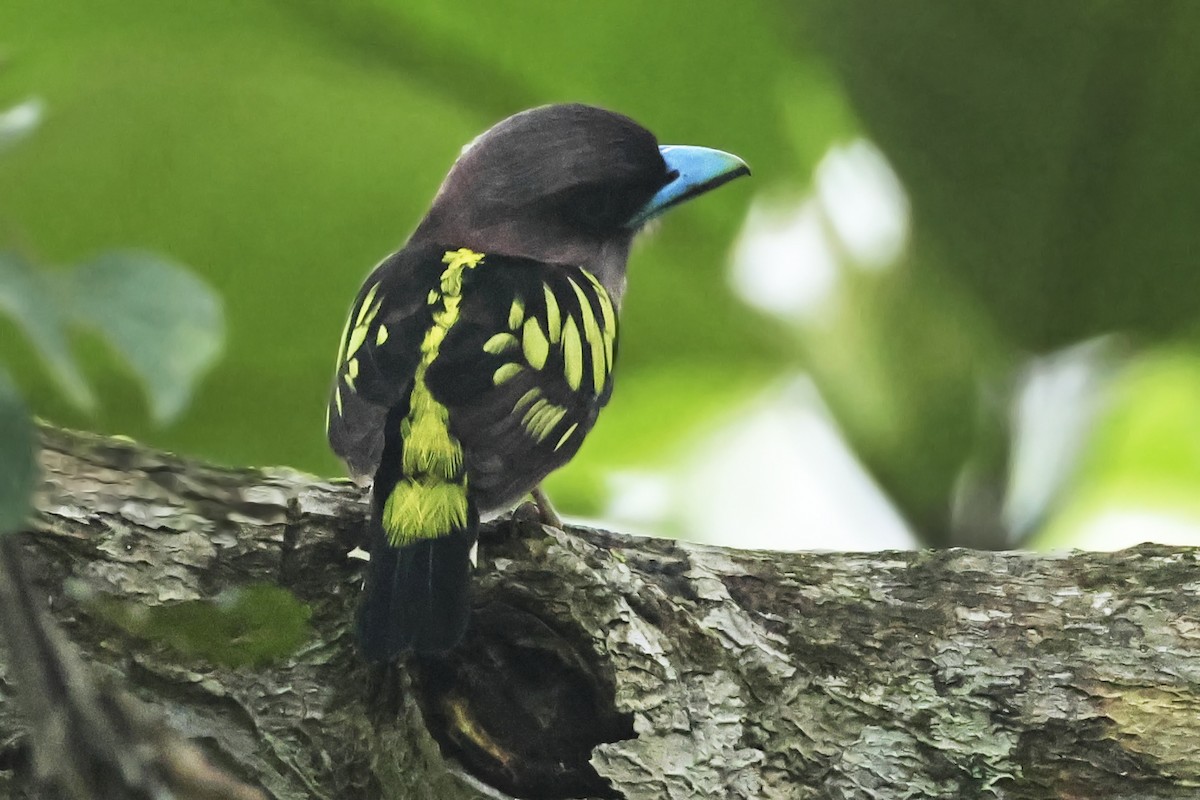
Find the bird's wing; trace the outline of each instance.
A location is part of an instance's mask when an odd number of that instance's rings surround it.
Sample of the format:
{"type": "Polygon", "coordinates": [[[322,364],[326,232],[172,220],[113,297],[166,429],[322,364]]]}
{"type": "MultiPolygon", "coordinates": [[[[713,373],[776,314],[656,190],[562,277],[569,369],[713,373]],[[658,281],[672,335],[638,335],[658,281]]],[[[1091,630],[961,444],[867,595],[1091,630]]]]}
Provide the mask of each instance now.
{"type": "Polygon", "coordinates": [[[476,454],[471,472],[476,490],[490,484],[497,499],[527,489],[574,454],[611,394],[617,330],[616,310],[608,294],[594,277],[580,268],[487,254],[466,278],[460,312],[428,371],[427,380],[431,393],[450,410],[450,426],[469,454],[476,454]]]}
{"type": "Polygon", "coordinates": [[[386,258],[368,277],[352,306],[341,340],[327,413],[327,433],[332,450],[345,461],[353,478],[370,479],[382,458],[385,430],[390,412],[405,407],[420,354],[421,337],[432,322],[427,299],[429,287],[435,285],[440,268],[437,257],[425,252],[406,249],[386,258]]]}

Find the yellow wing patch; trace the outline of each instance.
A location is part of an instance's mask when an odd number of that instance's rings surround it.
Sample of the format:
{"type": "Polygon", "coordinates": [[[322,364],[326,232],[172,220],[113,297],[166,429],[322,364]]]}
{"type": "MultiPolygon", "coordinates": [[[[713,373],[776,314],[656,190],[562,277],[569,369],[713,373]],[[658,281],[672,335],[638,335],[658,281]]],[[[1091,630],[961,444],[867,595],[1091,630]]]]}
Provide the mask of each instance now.
{"type": "MultiPolygon", "coordinates": [[[[342,393],[343,383],[352,393],[356,391],[356,382],[358,366],[355,356],[368,339],[371,328],[381,310],[385,298],[380,294],[381,282],[377,281],[370,285],[358,306],[348,316],[339,341],[339,348],[335,365],[335,374],[341,377],[335,381],[333,409],[327,410],[326,421],[327,432],[330,425],[330,415],[334,409],[339,416],[343,416],[344,404],[342,393]]],[[[382,346],[387,340],[390,331],[381,323],[375,328],[375,346],[382,346]]]]}
{"type": "Polygon", "coordinates": [[[490,354],[499,355],[509,349],[513,349],[517,346],[518,342],[516,338],[513,334],[506,332],[501,332],[491,337],[483,346],[484,351],[490,354]]]}
{"type": "Polygon", "coordinates": [[[542,396],[542,392],[540,388],[534,387],[523,394],[514,407],[514,413],[520,414],[523,410],[537,400],[542,396]]]}
{"type": "Polygon", "coordinates": [[[614,366],[615,341],[618,329],[618,324],[615,310],[608,292],[593,274],[585,270],[580,270],[593,288],[601,310],[602,331],[598,340],[588,337],[588,344],[592,347],[594,379],[602,375],[596,366],[600,360],[597,355],[597,343],[603,351],[604,357],[603,361],[604,365],[603,380],[595,380],[595,391],[599,394],[614,366]]]}
{"type": "Polygon", "coordinates": [[[593,387],[594,393],[598,395],[602,392],[605,384],[607,371],[604,346],[604,333],[596,320],[590,303],[582,288],[573,280],[568,279],[580,305],[583,336],[583,340],[588,344],[591,352],[593,387]]]}
{"type": "Polygon", "coordinates": [[[549,354],[549,343],[536,318],[530,317],[525,320],[523,328],[522,345],[524,356],[529,365],[538,370],[542,369],[549,354]]]}
{"type": "Polygon", "coordinates": [[[556,451],[562,448],[569,438],[574,434],[578,427],[578,423],[573,423],[566,431],[559,440],[555,446],[556,451]]]}
{"type": "Polygon", "coordinates": [[[615,337],[617,326],[615,311],[608,292],[594,275],[590,271],[580,270],[593,287],[601,306],[604,328],[607,335],[615,337]]]}
{"type": "Polygon", "coordinates": [[[532,404],[522,419],[522,423],[526,429],[539,443],[547,438],[567,412],[566,408],[550,403],[544,399],[539,399],[532,404]]]}
{"type": "MultiPolygon", "coordinates": [[[[594,275],[580,269],[587,283],[567,277],[578,306],[578,312],[566,311],[548,282],[542,284],[545,311],[544,316],[528,314],[523,297],[512,300],[507,319],[509,330],[495,334],[482,346],[485,352],[495,355],[509,354],[514,359],[496,369],[492,377],[493,384],[499,386],[515,378],[525,369],[543,370],[553,352],[561,352],[563,376],[572,391],[589,390],[598,397],[607,386],[613,365],[617,319],[610,296],[594,275]],[[590,357],[590,385],[585,387],[585,352],[590,357]],[[523,358],[514,354],[518,347],[523,358]]],[[[524,429],[540,443],[552,436],[566,417],[567,409],[548,400],[537,387],[524,393],[514,405],[513,414],[520,416],[524,429]]],[[[579,423],[572,423],[556,440],[555,449],[561,449],[579,429],[579,423]]]]}
{"type": "Polygon", "coordinates": [[[550,343],[556,343],[559,341],[561,333],[561,312],[557,301],[549,285],[543,284],[544,298],[546,309],[546,315],[547,333],[550,343]]]}
{"type": "Polygon", "coordinates": [[[514,299],[510,308],[508,323],[510,330],[515,331],[521,326],[524,318],[524,304],[522,299],[518,297],[514,299]]]}
{"type": "Polygon", "coordinates": [[[369,290],[360,307],[352,329],[351,329],[344,357],[349,360],[358,350],[366,340],[370,326],[379,312],[383,301],[382,297],[376,298],[380,283],[376,283],[369,290]]]}
{"type": "Polygon", "coordinates": [[[521,366],[515,363],[507,363],[498,368],[493,375],[493,384],[498,386],[510,380],[521,372],[521,366]]]}
{"type": "MultiPolygon", "coordinates": [[[[380,282],[371,285],[359,306],[356,314],[352,312],[344,327],[337,357],[336,368],[341,377],[340,382],[335,382],[334,395],[334,405],[339,416],[343,415],[342,383],[350,392],[357,392],[356,382],[359,372],[359,362],[356,355],[368,338],[370,329],[381,309],[384,298],[379,292],[380,282]]],[[[386,342],[388,335],[387,327],[381,323],[377,327],[375,335],[375,345],[379,346],[386,342]]],[[[327,413],[326,424],[327,432],[329,427],[329,418],[327,413]]]]}
{"type": "Polygon", "coordinates": [[[581,384],[583,371],[582,354],[582,345],[574,317],[569,315],[563,327],[562,343],[564,359],[564,373],[568,384],[572,390],[578,390],[581,384]]]}

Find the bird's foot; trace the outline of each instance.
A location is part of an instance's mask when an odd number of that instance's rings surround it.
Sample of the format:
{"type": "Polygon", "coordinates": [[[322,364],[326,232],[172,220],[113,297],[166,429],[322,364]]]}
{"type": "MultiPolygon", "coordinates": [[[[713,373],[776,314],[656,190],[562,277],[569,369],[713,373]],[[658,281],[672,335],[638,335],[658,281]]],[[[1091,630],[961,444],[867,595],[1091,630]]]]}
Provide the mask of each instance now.
{"type": "Polygon", "coordinates": [[[542,524],[559,529],[563,529],[563,524],[562,520],[556,512],[540,485],[532,490],[531,494],[533,499],[533,503],[537,509],[539,519],[542,524]]]}
{"type": "Polygon", "coordinates": [[[501,539],[531,537],[542,537],[543,533],[543,525],[562,529],[562,522],[539,487],[531,492],[531,497],[517,506],[502,524],[492,528],[485,527],[481,534],[481,538],[488,539],[495,537],[501,539]],[[488,534],[489,529],[493,535],[488,534]]]}

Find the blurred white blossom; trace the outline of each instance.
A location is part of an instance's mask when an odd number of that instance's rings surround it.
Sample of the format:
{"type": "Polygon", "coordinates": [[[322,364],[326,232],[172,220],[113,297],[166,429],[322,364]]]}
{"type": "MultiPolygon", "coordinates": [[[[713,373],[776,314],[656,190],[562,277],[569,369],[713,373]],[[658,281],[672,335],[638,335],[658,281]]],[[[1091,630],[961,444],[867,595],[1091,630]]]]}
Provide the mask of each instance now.
{"type": "Polygon", "coordinates": [[[45,103],[39,98],[32,98],[0,113],[0,150],[4,149],[30,134],[42,121],[45,111],[45,103]]]}

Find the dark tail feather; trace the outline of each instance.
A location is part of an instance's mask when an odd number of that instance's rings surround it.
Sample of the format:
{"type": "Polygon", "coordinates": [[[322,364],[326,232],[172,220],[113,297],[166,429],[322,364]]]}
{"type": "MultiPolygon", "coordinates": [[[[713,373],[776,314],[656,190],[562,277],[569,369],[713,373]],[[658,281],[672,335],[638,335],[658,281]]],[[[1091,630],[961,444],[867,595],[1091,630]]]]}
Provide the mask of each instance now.
{"type": "Polygon", "coordinates": [[[470,552],[476,539],[479,518],[472,507],[466,528],[433,539],[423,540],[398,548],[389,545],[380,523],[373,521],[371,557],[366,584],[357,619],[357,635],[361,650],[368,660],[382,662],[391,661],[407,650],[419,653],[438,653],[451,649],[460,642],[466,630],[470,609],[470,552]]]}

